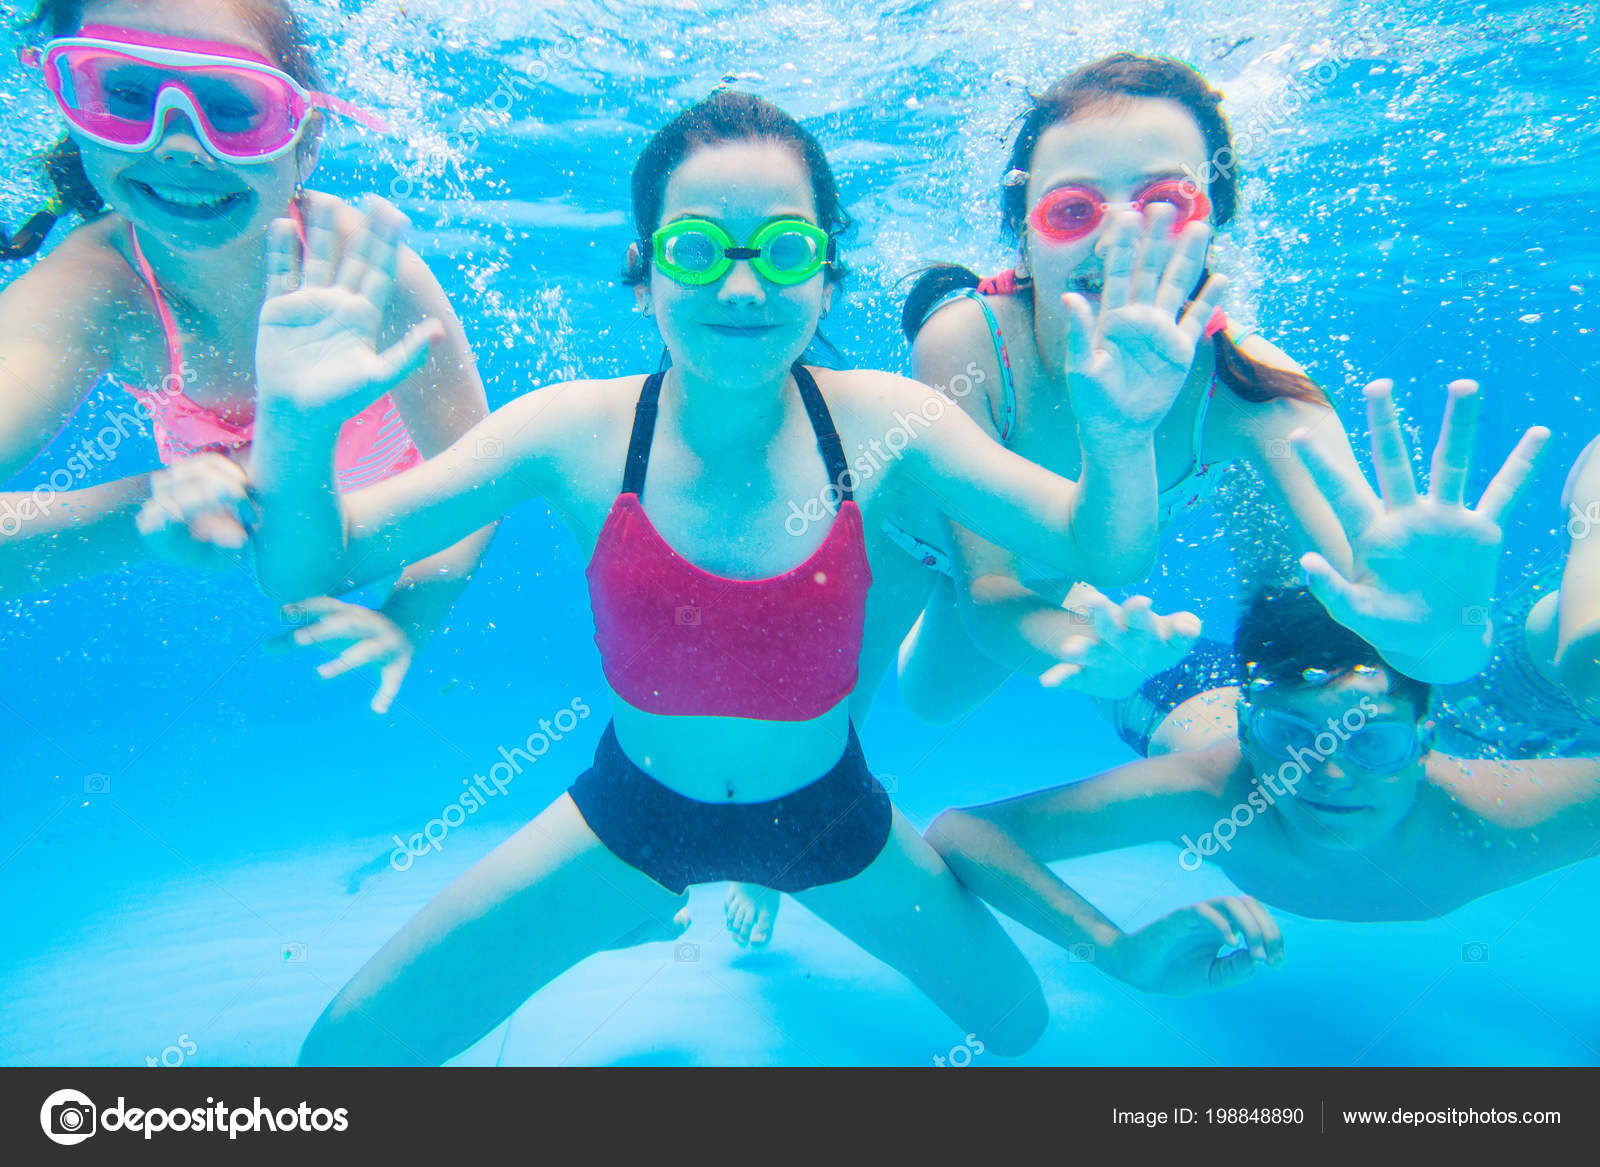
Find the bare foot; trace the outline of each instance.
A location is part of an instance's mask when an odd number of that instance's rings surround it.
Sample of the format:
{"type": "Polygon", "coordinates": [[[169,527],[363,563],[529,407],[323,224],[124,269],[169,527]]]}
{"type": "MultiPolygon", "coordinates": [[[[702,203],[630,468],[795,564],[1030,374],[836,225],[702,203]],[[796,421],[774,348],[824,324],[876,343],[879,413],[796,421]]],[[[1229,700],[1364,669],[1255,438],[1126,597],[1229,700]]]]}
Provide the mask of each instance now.
{"type": "Polygon", "coordinates": [[[733,883],[729,887],[725,905],[727,928],[740,947],[764,948],[770,943],[781,898],[780,893],[758,885],[733,883]]]}

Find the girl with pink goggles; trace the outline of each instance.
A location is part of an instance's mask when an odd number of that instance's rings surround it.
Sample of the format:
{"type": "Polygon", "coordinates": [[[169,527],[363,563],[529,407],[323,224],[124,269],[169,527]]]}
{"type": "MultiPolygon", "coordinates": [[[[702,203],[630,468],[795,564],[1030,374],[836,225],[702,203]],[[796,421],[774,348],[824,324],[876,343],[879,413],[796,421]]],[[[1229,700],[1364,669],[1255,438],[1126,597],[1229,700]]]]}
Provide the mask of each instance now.
{"type": "Polygon", "coordinates": [[[309,90],[267,59],[239,46],[100,25],[85,25],[79,33],[20,53],[24,63],[39,68],[62,114],[76,131],[99,144],[132,152],[148,151],[160,141],[170,112],[183,112],[210,154],[239,164],[269,161],[291,150],[301,136],[312,108],[339,113],[379,132],[389,132],[387,122],[331,95],[309,90]]]}

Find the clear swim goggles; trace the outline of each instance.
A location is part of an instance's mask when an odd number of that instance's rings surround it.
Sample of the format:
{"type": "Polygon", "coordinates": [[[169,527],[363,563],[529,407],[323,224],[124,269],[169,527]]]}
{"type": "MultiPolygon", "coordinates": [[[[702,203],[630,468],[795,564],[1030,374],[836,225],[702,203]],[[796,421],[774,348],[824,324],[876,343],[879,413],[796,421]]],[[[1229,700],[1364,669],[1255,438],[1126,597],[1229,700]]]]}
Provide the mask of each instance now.
{"type": "MultiPolygon", "coordinates": [[[[1320,759],[1329,755],[1317,746],[1318,737],[1341,738],[1325,723],[1319,725],[1283,710],[1259,707],[1249,700],[1248,694],[1273,689],[1271,680],[1257,677],[1255,662],[1247,662],[1246,700],[1241,711],[1240,728],[1251,735],[1266,751],[1283,760],[1293,760],[1308,753],[1320,759]]],[[[1355,730],[1345,725],[1345,735],[1337,748],[1364,770],[1381,774],[1394,773],[1411,765],[1423,752],[1423,741],[1415,725],[1391,720],[1365,719],[1355,730]]],[[[1334,670],[1311,667],[1302,670],[1301,679],[1307,687],[1322,688],[1345,676],[1376,675],[1378,668],[1365,664],[1334,670]]]]}
{"type": "Polygon", "coordinates": [[[239,164],[269,161],[291,150],[303,133],[312,108],[341,114],[382,133],[390,129],[383,120],[331,95],[309,90],[264,57],[237,45],[173,37],[115,26],[87,25],[76,35],[49,41],[41,48],[20,51],[22,63],[39,68],[59,109],[74,130],[96,143],[131,152],[150,151],[161,139],[171,112],[184,114],[210,154],[239,164]]]}
{"type": "Polygon", "coordinates": [[[808,280],[834,259],[834,245],[827,232],[804,219],[788,218],[775,220],[760,228],[743,247],[721,225],[706,219],[690,218],[673,221],[655,231],[650,240],[653,263],[665,275],[681,285],[698,286],[714,283],[728,273],[737,259],[749,260],[756,273],[778,285],[794,285],[808,280]]]}

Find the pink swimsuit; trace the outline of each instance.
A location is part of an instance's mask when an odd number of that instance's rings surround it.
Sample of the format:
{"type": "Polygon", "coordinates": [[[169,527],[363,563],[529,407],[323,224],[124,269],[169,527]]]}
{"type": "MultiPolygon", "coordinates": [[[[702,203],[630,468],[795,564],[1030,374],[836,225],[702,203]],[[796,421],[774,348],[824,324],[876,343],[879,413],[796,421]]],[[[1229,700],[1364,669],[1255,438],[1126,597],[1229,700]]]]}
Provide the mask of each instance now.
{"type": "Polygon", "coordinates": [[[808,560],[780,575],[756,581],[723,577],[702,570],[671,549],[640,505],[663,374],[648,379],[638,404],[623,486],[599,535],[587,573],[603,671],[618,696],[632,706],[655,714],[733,717],[778,721],[803,721],[821,716],[851,694],[857,682],[870,574],[860,511],[843,483],[849,480],[842,448],[823,399],[809,373],[797,363],[793,371],[840,503],[824,540],[808,560]]]}
{"type": "MultiPolygon", "coordinates": [[[[182,391],[183,353],[178,329],[130,222],[128,226],[130,243],[139,273],[150,292],[164,333],[171,372],[156,391],[142,389],[126,381],[118,382],[145,408],[151,418],[160,459],[165,466],[204,451],[229,451],[249,444],[254,424],[233,422],[192,400],[182,391]]],[[[423,461],[391,397],[386,395],[343,424],[335,451],[338,490],[347,492],[371,485],[423,461]]],[[[291,213],[304,244],[304,224],[297,204],[291,204],[291,213]]]]}

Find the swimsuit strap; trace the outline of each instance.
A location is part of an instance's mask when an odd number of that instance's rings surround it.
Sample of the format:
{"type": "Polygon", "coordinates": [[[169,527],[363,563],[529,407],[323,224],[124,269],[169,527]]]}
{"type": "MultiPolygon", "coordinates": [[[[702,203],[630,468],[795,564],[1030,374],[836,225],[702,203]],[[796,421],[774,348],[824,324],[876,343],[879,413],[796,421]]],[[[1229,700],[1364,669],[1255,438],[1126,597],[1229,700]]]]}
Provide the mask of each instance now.
{"type": "Polygon", "coordinates": [[[850,484],[852,477],[842,448],[842,444],[824,399],[811,374],[798,361],[792,369],[827,471],[829,482],[834,484],[839,492],[841,502],[853,501],[853,493],[850,484]]]}
{"type": "Polygon", "coordinates": [[[1016,416],[1016,396],[1008,350],[997,320],[984,295],[974,288],[960,288],[949,293],[936,302],[924,317],[925,321],[941,308],[959,299],[969,299],[976,303],[984,315],[996,356],[1001,378],[1001,417],[995,417],[992,399],[990,405],[991,419],[1003,443],[1009,443],[1016,416]]]}
{"type": "MultiPolygon", "coordinates": [[[[823,397],[809,371],[797,362],[791,371],[796,381],[831,482],[838,488],[841,502],[852,501],[851,477],[839,437],[823,397]]],[[[662,371],[647,377],[636,406],[634,422],[626,461],[622,492],[641,498],[658,412],[659,394],[666,374],[662,371]]]]}
{"type": "MultiPolygon", "coordinates": [[[[139,243],[135,227],[131,220],[127,223],[130,246],[134,256],[136,269],[151,294],[163,332],[167,350],[169,372],[179,376],[183,362],[181,336],[171,312],[139,243]]],[[[304,219],[297,200],[292,200],[289,207],[290,216],[294,223],[303,250],[307,242],[304,219]]]]}

